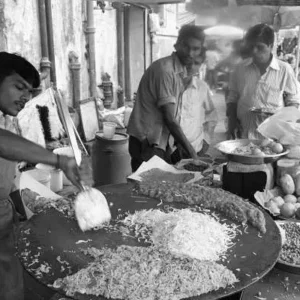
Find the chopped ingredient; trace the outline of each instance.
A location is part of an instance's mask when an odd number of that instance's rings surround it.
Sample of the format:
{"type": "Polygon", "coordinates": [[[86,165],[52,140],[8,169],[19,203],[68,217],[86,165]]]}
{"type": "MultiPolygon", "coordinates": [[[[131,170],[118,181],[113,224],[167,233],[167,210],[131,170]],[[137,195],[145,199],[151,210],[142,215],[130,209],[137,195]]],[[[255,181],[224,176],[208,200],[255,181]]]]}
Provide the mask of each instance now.
{"type": "Polygon", "coordinates": [[[159,210],[146,210],[138,211],[133,214],[126,217],[123,223],[129,226],[137,226],[139,232],[146,232],[151,230],[150,238],[154,245],[161,249],[165,249],[175,255],[181,257],[187,257],[196,258],[200,260],[217,261],[233,245],[232,241],[236,235],[235,227],[220,223],[217,219],[205,214],[193,212],[189,209],[176,210],[166,213],[159,210]],[[143,225],[147,227],[142,229],[143,225]]]}
{"type": "Polygon", "coordinates": [[[138,193],[167,202],[178,202],[185,203],[189,205],[199,205],[203,208],[214,209],[234,221],[240,223],[244,224],[247,222],[258,229],[261,233],[266,233],[266,221],[263,212],[243,199],[233,194],[217,188],[212,188],[195,184],[186,184],[171,182],[148,181],[138,183],[138,193]]]}
{"type": "Polygon", "coordinates": [[[177,300],[203,294],[232,284],[238,281],[233,272],[229,270],[223,265],[213,262],[201,261],[194,259],[182,259],[176,258],[169,253],[159,251],[153,247],[142,247],[120,246],[116,250],[103,248],[101,255],[86,268],[72,275],[55,281],[53,285],[56,288],[63,288],[70,297],[77,292],[83,294],[94,295],[98,296],[101,295],[107,298],[131,300],[177,300]]]}
{"type": "Polygon", "coordinates": [[[284,229],[285,233],[285,238],[286,240],[282,248],[280,255],[280,259],[283,261],[291,264],[300,265],[300,226],[295,222],[286,222],[284,223],[279,223],[280,226],[284,229]]]}
{"type": "Polygon", "coordinates": [[[143,181],[150,181],[154,180],[161,181],[180,182],[182,183],[187,182],[195,177],[196,176],[192,173],[187,173],[189,172],[183,173],[177,173],[165,171],[161,169],[157,168],[154,168],[139,174],[143,181]]]}

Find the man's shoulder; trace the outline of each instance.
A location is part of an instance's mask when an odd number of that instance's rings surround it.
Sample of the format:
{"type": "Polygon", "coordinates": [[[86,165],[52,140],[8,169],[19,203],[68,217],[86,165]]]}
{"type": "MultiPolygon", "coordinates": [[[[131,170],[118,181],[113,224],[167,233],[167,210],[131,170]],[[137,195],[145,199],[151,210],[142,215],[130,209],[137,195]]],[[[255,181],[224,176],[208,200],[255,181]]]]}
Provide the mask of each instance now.
{"type": "Polygon", "coordinates": [[[280,70],[284,70],[289,72],[291,71],[293,72],[292,66],[287,62],[283,61],[279,59],[275,58],[276,62],[277,63],[280,70]]]}
{"type": "Polygon", "coordinates": [[[155,61],[150,65],[149,69],[154,70],[172,71],[174,71],[174,59],[173,55],[170,55],[159,59],[155,61]]]}
{"type": "Polygon", "coordinates": [[[250,68],[251,68],[252,63],[252,59],[251,58],[248,58],[244,59],[238,63],[236,64],[235,69],[235,70],[245,72],[250,68]]]}

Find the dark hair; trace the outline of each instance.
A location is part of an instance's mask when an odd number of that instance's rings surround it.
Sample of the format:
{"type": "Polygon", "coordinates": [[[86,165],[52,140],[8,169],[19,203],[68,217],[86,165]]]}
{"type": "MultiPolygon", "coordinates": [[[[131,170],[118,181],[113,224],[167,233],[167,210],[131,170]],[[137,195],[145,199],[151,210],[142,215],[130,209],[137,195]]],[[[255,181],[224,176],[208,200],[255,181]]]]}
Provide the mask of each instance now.
{"type": "Polygon", "coordinates": [[[264,43],[267,45],[273,45],[274,43],[274,31],[271,27],[266,24],[257,24],[249,29],[246,34],[245,38],[246,42],[252,42],[259,41],[264,43]]]}
{"type": "Polygon", "coordinates": [[[16,73],[19,75],[30,84],[35,88],[39,87],[40,83],[40,77],[38,72],[35,67],[24,58],[21,56],[16,54],[12,54],[7,52],[0,52],[0,83],[8,76],[12,75],[12,74],[16,73]]]}
{"type": "Polygon", "coordinates": [[[178,36],[178,38],[176,44],[186,40],[190,38],[194,38],[204,42],[205,38],[205,34],[203,30],[200,26],[192,25],[184,25],[184,27],[183,25],[179,31],[178,36]]]}

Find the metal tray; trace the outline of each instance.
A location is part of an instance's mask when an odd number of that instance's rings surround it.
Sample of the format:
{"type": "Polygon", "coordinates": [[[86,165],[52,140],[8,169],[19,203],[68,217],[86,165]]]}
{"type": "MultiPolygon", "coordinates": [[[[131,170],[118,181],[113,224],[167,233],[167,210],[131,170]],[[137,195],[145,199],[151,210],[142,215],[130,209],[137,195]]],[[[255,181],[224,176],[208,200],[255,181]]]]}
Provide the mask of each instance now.
{"type": "MultiPolygon", "coordinates": [[[[21,262],[27,271],[45,285],[50,285],[57,279],[76,272],[87,265],[91,260],[82,253],[81,249],[93,246],[97,248],[108,247],[114,248],[123,244],[134,246],[141,246],[139,240],[127,238],[116,232],[108,233],[104,230],[81,232],[75,220],[65,218],[62,214],[52,208],[48,211],[34,216],[25,224],[18,236],[18,248],[17,252],[21,262]],[[46,261],[50,268],[48,272],[37,273],[38,267],[46,261]],[[63,269],[59,260],[66,262],[63,269]],[[78,244],[79,239],[87,242],[78,244]]],[[[235,245],[229,250],[227,259],[221,262],[235,273],[239,281],[232,286],[188,299],[193,300],[216,300],[237,293],[257,281],[269,272],[274,266],[278,258],[281,247],[281,239],[278,227],[269,215],[265,212],[267,234],[260,235],[253,226],[248,226],[247,230],[241,230],[234,239],[235,245]]],[[[112,203],[111,210],[113,220],[120,214],[128,211],[132,213],[137,210],[158,208],[163,209],[171,206],[180,209],[188,206],[179,203],[158,205],[159,201],[146,197],[137,195],[133,190],[133,185],[129,184],[106,185],[100,188],[107,198],[108,203],[112,203]]],[[[82,300],[103,300],[107,298],[80,294],[76,294],[73,299],[82,300]]],[[[224,222],[231,224],[232,222],[222,216],[224,222]]],[[[55,290],[63,295],[65,291],[55,290]]],[[[218,214],[213,210],[212,213],[218,214]]]]}
{"type": "Polygon", "coordinates": [[[289,150],[284,149],[283,153],[278,154],[261,156],[247,155],[232,153],[236,148],[248,145],[251,142],[257,145],[258,145],[262,142],[260,140],[238,139],[236,140],[229,140],[221,142],[215,145],[215,148],[218,150],[227,157],[228,160],[244,164],[250,164],[248,165],[269,163],[277,161],[280,158],[288,154],[289,150]]]}
{"type": "MultiPolygon", "coordinates": [[[[300,265],[299,265],[288,263],[280,259],[280,255],[279,258],[275,266],[276,266],[276,268],[280,269],[280,270],[295,274],[300,274],[300,265]]],[[[279,224],[282,224],[290,222],[296,223],[299,227],[300,226],[300,222],[299,221],[295,221],[290,219],[291,220],[280,221],[275,221],[279,224]]]]}

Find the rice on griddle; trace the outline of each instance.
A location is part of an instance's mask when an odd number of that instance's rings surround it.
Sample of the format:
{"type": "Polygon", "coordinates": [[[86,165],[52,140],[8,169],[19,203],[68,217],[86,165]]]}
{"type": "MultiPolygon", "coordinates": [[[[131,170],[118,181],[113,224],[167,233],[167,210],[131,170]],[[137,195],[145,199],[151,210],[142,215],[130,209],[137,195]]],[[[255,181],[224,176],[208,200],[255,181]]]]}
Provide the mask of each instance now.
{"type": "Polygon", "coordinates": [[[57,279],[53,285],[56,288],[63,288],[68,296],[72,296],[76,293],[101,296],[108,298],[129,300],[174,300],[186,298],[199,295],[231,285],[238,281],[233,272],[221,264],[214,262],[201,261],[196,259],[180,259],[167,252],[160,251],[154,247],[135,247],[122,245],[115,250],[107,248],[103,249],[103,255],[93,262],[87,267],[74,274],[61,279],[57,279]]]}

